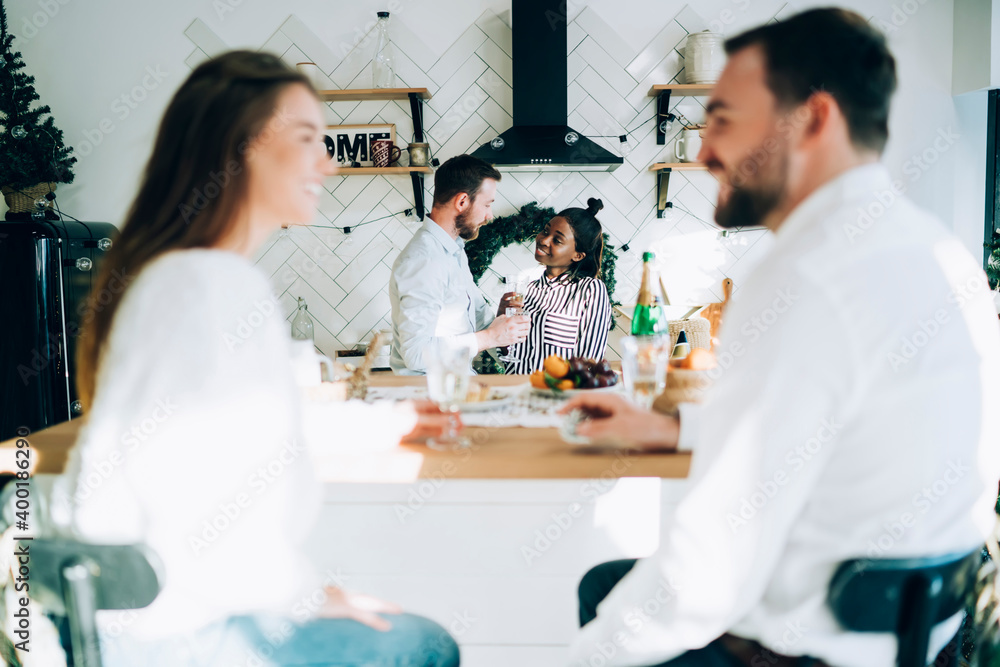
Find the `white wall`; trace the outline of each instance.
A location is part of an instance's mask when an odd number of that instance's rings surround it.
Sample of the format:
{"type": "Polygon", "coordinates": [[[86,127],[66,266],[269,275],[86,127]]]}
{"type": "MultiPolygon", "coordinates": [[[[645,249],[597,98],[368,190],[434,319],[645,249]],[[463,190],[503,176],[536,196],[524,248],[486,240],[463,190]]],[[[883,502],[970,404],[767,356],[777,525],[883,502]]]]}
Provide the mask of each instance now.
{"type": "MultiPolygon", "coordinates": [[[[338,87],[366,85],[367,71],[358,62],[370,56],[371,44],[358,45],[384,1],[332,2],[325,0],[178,0],[140,5],[122,0],[19,0],[7,3],[10,23],[43,102],[49,104],[69,144],[78,148],[75,183],[58,189],[63,210],[81,219],[120,222],[133,193],[159,119],[172,92],[205,55],[226,48],[269,48],[283,53],[290,62],[308,58],[322,63],[338,87]]],[[[953,226],[973,252],[980,253],[983,164],[979,150],[985,139],[980,103],[952,98],[953,0],[854,0],[846,4],[887,30],[900,75],[885,162],[913,198],[953,226]]],[[[570,124],[589,134],[617,134],[652,117],[653,100],[644,96],[649,83],[683,79],[681,49],[685,33],[709,27],[729,33],[824,2],[785,3],[780,0],[704,0],[689,8],[682,0],[595,0],[570,2],[570,124]]],[[[305,295],[318,324],[317,343],[326,352],[353,344],[388,324],[388,303],[384,287],[392,261],[417,226],[398,218],[366,227],[347,238],[336,228],[401,210],[412,198],[407,178],[331,178],[316,223],[328,228],[296,229],[289,237],[272,239],[259,255],[259,264],[271,275],[288,313],[296,296],[305,295]]],[[[502,1],[396,0],[393,29],[401,56],[400,77],[409,86],[427,86],[436,97],[428,106],[428,135],[439,159],[468,150],[510,126],[508,31],[509,3],[502,1]],[[499,83],[490,88],[478,73],[494,74],[499,83]]],[[[723,276],[734,277],[737,289],[766,244],[757,233],[718,243],[706,225],[685,214],[670,222],[655,219],[654,180],[646,168],[673,147],[656,147],[649,122],[625,165],[612,175],[507,176],[501,186],[498,214],[507,214],[533,198],[557,208],[580,203],[595,193],[606,201],[601,220],[617,245],[632,239],[633,251],[620,258],[618,299],[628,302],[637,291],[639,251],[652,246],[669,258],[662,270],[677,284],[675,301],[711,301],[723,276]]],[[[704,220],[711,220],[715,183],[706,173],[673,176],[670,196],[704,220]]],[[[370,106],[340,103],[327,109],[330,122],[394,121],[403,142],[410,131],[407,105],[370,106]]],[[[500,271],[533,264],[527,251],[512,249],[497,262],[500,271]]],[[[679,100],[683,112],[697,122],[703,112],[698,99],[679,100]]],[[[497,282],[485,281],[485,292],[497,292],[497,282]]]]}

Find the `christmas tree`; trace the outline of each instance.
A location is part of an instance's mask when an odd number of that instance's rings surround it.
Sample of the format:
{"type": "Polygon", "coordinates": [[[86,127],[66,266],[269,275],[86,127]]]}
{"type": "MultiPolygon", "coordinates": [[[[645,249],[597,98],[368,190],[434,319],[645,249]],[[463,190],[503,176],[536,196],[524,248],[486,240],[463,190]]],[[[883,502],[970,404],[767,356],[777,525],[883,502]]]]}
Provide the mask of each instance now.
{"type": "Polygon", "coordinates": [[[35,78],[22,71],[25,66],[20,53],[12,49],[14,37],[8,30],[6,11],[2,0],[0,0],[0,110],[0,185],[7,192],[21,192],[36,185],[48,183],[71,183],[73,179],[72,165],[77,161],[71,155],[73,149],[63,146],[63,132],[56,128],[48,106],[44,105],[32,108],[32,103],[40,99],[33,86],[35,78]]]}
{"type": "MultiPolygon", "coordinates": [[[[991,289],[995,290],[1000,289],[1000,243],[992,246],[992,251],[987,261],[986,271],[991,289]]],[[[987,245],[988,249],[991,246],[987,245]]]]}

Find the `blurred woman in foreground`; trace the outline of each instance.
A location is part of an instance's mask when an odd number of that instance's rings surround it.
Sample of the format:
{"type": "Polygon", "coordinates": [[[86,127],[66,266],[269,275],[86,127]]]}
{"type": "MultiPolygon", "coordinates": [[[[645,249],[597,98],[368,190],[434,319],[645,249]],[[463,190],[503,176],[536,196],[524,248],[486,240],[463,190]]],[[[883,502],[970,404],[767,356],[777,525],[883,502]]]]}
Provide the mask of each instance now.
{"type": "Polygon", "coordinates": [[[312,220],[324,179],[336,172],[323,143],[325,124],[316,93],[306,79],[268,53],[230,52],[198,66],[167,107],[138,193],[93,294],[94,319],[81,340],[79,385],[89,417],[53,497],[53,520],[82,539],[102,543],[145,542],[162,558],[166,571],[163,592],[116,637],[105,637],[105,665],[457,665],[459,651],[446,630],[426,619],[401,613],[395,605],[340,590],[339,572],[320,573],[301,553],[321,504],[312,461],[327,447],[359,442],[393,445],[419,423],[415,408],[377,407],[354,403],[328,407],[328,441],[306,448],[302,435],[302,411],[291,368],[288,331],[266,277],[250,260],[258,248],[278,227],[312,220]],[[109,267],[120,267],[126,281],[113,282],[109,267]]]}

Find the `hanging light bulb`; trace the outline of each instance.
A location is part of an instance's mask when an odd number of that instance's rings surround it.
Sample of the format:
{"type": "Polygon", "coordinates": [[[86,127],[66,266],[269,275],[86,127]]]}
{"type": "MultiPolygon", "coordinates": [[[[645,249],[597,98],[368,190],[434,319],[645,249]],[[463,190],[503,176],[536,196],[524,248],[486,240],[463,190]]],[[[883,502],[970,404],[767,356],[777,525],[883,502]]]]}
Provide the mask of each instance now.
{"type": "Polygon", "coordinates": [[[628,134],[624,134],[619,136],[620,145],[619,146],[619,151],[623,158],[627,156],[632,152],[632,147],[628,141],[628,134]]]}
{"type": "Polygon", "coordinates": [[[505,142],[503,138],[498,136],[491,140],[490,144],[492,149],[496,151],[504,150],[503,149],[505,145],[505,142]]]}
{"type": "Polygon", "coordinates": [[[666,223],[672,223],[676,220],[675,212],[674,203],[669,201],[665,203],[665,208],[661,217],[662,220],[666,223]]]}
{"type": "Polygon", "coordinates": [[[10,133],[12,138],[20,140],[25,138],[28,134],[23,126],[18,125],[11,128],[10,133]]]}
{"type": "Polygon", "coordinates": [[[566,133],[564,139],[565,143],[569,146],[575,145],[579,140],[579,134],[574,131],[570,131],[566,133]]]}
{"type": "Polygon", "coordinates": [[[672,122],[676,120],[676,116],[672,113],[666,115],[664,119],[660,122],[659,127],[660,131],[664,134],[669,133],[672,128],[672,122]]]}
{"type": "Polygon", "coordinates": [[[40,197],[34,200],[34,207],[38,210],[44,210],[48,205],[48,200],[44,197],[40,197]]]}

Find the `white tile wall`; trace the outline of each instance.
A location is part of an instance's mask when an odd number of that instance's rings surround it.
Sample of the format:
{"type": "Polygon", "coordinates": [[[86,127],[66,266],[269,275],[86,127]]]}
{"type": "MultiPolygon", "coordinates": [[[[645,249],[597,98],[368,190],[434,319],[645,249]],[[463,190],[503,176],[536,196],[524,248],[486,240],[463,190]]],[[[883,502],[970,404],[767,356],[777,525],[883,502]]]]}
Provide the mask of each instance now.
{"type": "MultiPolygon", "coordinates": [[[[628,305],[638,290],[641,251],[651,247],[660,253],[660,269],[671,287],[673,303],[699,303],[719,299],[722,278],[733,277],[737,289],[767,245],[760,232],[717,240],[711,226],[716,183],[708,173],[673,173],[669,196],[688,213],[677,210],[672,220],[655,218],[655,178],[648,168],[654,161],[672,161],[673,136],[664,147],[655,144],[654,100],[646,95],[653,83],[684,82],[682,50],[687,33],[705,28],[706,22],[691,6],[684,6],[673,19],[663,18],[663,26],[647,44],[635,44],[614,30],[593,8],[585,7],[568,25],[568,97],[571,125],[584,134],[616,136],[632,129],[625,163],[613,173],[577,173],[511,174],[502,180],[494,210],[497,215],[508,215],[530,200],[557,209],[584,204],[589,196],[601,197],[606,207],[599,217],[616,248],[628,241],[631,250],[618,256],[616,299],[628,305]]],[[[401,215],[362,225],[346,236],[341,230],[412,207],[412,189],[407,177],[351,176],[329,178],[312,228],[294,228],[270,240],[260,251],[256,261],[270,276],[289,318],[299,295],[306,298],[317,326],[317,345],[327,354],[366,340],[390,322],[387,284],[391,265],[419,224],[401,215]]],[[[399,86],[428,87],[434,97],[424,106],[425,135],[439,160],[472,150],[512,125],[511,31],[509,14],[487,10],[446,46],[433,49],[399,17],[392,26],[399,86]]],[[[315,61],[335,88],[368,88],[373,40],[330,48],[297,16],[291,14],[261,47],[281,54],[289,63],[315,61]]],[[[413,129],[407,101],[328,103],[326,117],[332,123],[394,123],[400,145],[411,141],[413,129]]],[[[184,31],[195,47],[187,62],[190,67],[227,46],[203,21],[197,20],[184,31]]],[[[498,273],[532,265],[531,254],[521,247],[508,249],[496,260],[498,273]]],[[[674,98],[673,107],[694,123],[704,119],[703,98],[674,98]]],[[[490,278],[482,284],[488,297],[495,297],[501,286],[490,278]]],[[[597,138],[613,152],[620,148],[616,138],[597,138]]],[[[613,334],[608,355],[615,359],[618,336],[613,334]]],[[[429,203],[433,183],[428,178],[425,197],[429,203]]]]}

